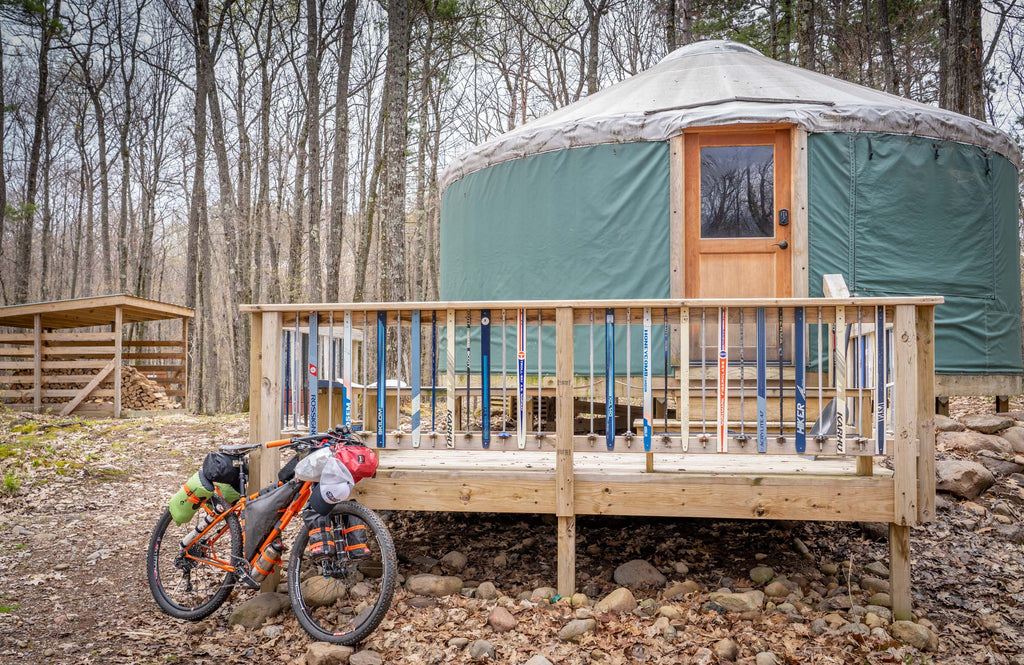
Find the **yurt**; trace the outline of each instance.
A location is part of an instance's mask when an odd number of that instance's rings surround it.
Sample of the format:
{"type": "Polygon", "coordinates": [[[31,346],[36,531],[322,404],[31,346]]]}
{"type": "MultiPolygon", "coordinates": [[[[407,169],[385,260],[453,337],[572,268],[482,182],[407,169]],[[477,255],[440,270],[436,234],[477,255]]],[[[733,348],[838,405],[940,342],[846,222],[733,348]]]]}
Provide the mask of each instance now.
{"type": "Polygon", "coordinates": [[[1019,394],[1022,365],[1017,173],[1022,157],[1013,141],[994,127],[971,118],[772,60],[750,47],[730,41],[704,41],[680,48],[646,71],[466,151],[451,163],[442,178],[441,239],[441,299],[451,300],[781,297],[822,296],[822,275],[842,274],[853,296],[943,295],[947,301],[936,310],[936,361],[938,394],[1019,394]]]}

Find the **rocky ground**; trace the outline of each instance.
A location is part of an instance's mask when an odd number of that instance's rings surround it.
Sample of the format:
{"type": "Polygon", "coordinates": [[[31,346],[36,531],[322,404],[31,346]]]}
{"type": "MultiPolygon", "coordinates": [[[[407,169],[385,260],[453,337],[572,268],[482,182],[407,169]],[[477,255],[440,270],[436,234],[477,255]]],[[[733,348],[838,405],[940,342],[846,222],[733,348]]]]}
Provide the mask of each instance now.
{"type": "Polygon", "coordinates": [[[555,525],[549,516],[392,513],[386,517],[400,553],[404,584],[382,626],[356,651],[312,643],[293,618],[284,597],[267,598],[254,608],[250,592],[237,592],[220,611],[201,623],[185,624],[161,615],[150,597],[144,572],[144,552],[151,528],[172,493],[216,443],[245,441],[248,421],[242,415],[210,418],[184,415],[126,421],[90,421],[0,413],[0,662],[15,663],[397,663],[622,663],[1024,663],[1024,532],[1021,525],[1024,497],[1024,412],[978,419],[966,413],[993,410],[989,403],[958,401],[951,410],[958,419],[938,422],[940,496],[937,522],[913,531],[913,582],[916,622],[891,622],[888,594],[887,545],[882,524],[580,518],[578,522],[578,594],[569,599],[555,597],[555,525]]]}

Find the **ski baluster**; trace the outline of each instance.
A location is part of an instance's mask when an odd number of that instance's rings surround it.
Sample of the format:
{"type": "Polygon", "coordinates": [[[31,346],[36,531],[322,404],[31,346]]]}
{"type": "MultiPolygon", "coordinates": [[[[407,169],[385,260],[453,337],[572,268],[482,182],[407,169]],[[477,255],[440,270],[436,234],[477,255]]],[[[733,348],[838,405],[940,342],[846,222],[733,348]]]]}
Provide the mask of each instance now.
{"type": "Polygon", "coordinates": [[[847,382],[846,339],[846,313],[845,306],[836,306],[835,311],[835,321],[832,332],[833,338],[835,372],[835,388],[836,392],[835,405],[835,423],[837,454],[845,454],[846,450],[847,405],[846,394],[847,382]]]}
{"type": "Polygon", "coordinates": [[[446,319],[446,388],[445,392],[446,398],[445,423],[446,429],[446,447],[450,449],[455,448],[455,424],[456,382],[455,362],[456,346],[456,310],[448,309],[446,319]]]}
{"type": "Polygon", "coordinates": [[[614,450],[615,442],[615,374],[614,347],[614,334],[615,318],[613,309],[609,308],[606,311],[606,432],[606,445],[608,450],[614,450]]]}
{"type": "Polygon", "coordinates": [[[482,439],[484,449],[489,448],[491,436],[490,413],[491,409],[490,398],[490,360],[491,344],[490,337],[491,331],[490,310],[481,310],[481,379],[482,401],[482,439]]]}
{"type": "Polygon", "coordinates": [[[885,393],[887,369],[886,358],[886,319],[884,306],[878,306],[876,316],[876,331],[875,336],[876,354],[876,409],[875,423],[877,451],[879,455],[885,455],[885,408],[886,397],[885,393]]]}
{"type": "Polygon", "coordinates": [[[421,316],[420,310],[413,310],[411,321],[411,405],[410,410],[412,434],[412,444],[414,448],[419,448],[421,441],[421,316]]]}
{"type": "Polygon", "coordinates": [[[719,322],[718,339],[718,360],[717,403],[718,452],[723,453],[728,452],[728,424],[727,420],[728,380],[727,374],[728,370],[728,333],[727,328],[728,308],[720,307],[718,313],[719,322]]]}
{"type": "Polygon", "coordinates": [[[643,445],[645,451],[650,452],[652,443],[653,403],[653,396],[651,372],[651,346],[652,324],[652,309],[646,306],[643,310],[642,357],[642,386],[643,412],[643,445]]]}
{"type": "Polygon", "coordinates": [[[386,447],[386,324],[387,313],[380,310],[377,314],[377,430],[376,434],[377,447],[386,447]]]}
{"type": "Polygon", "coordinates": [[[757,414],[757,449],[759,453],[767,453],[767,383],[766,368],[767,362],[766,357],[767,353],[766,340],[766,312],[764,307],[757,307],[756,312],[756,348],[757,414]]]}
{"type": "Polygon", "coordinates": [[[517,445],[518,449],[524,449],[526,444],[526,309],[517,309],[517,353],[516,357],[517,367],[517,445]]]}
{"type": "Polygon", "coordinates": [[[795,319],[794,326],[795,333],[794,348],[795,388],[795,445],[797,454],[804,454],[806,449],[806,375],[805,352],[805,308],[798,307],[793,310],[795,319]]]}
{"type": "Polygon", "coordinates": [[[352,354],[353,350],[352,339],[352,312],[348,311],[344,313],[343,334],[343,424],[351,428],[352,420],[352,365],[353,359],[352,354]]]}

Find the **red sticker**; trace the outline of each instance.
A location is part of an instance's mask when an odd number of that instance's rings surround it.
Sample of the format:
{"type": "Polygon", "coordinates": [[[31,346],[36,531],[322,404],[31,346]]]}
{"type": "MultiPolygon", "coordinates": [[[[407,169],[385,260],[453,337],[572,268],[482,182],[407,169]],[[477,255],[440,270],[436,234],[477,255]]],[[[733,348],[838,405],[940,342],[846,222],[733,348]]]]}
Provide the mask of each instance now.
{"type": "Polygon", "coordinates": [[[314,364],[310,363],[309,366],[309,374],[313,376],[317,376],[317,366],[314,364]]]}

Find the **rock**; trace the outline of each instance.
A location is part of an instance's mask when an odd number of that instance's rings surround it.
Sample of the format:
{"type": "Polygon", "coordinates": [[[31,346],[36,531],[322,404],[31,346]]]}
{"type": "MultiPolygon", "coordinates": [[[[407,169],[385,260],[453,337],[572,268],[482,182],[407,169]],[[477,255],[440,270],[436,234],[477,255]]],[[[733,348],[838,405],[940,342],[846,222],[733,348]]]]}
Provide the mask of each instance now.
{"type": "Polygon", "coordinates": [[[700,585],[690,579],[685,581],[673,583],[666,588],[661,596],[665,599],[670,599],[679,598],[700,591],[700,585]]]}
{"type": "Polygon", "coordinates": [[[969,429],[986,434],[995,434],[1011,427],[1015,425],[1015,420],[1011,417],[988,414],[974,414],[961,417],[961,422],[969,429]]]}
{"type": "Polygon", "coordinates": [[[524,665],[554,665],[551,661],[544,656],[540,654],[536,654],[524,663],[524,665]]]}
{"type": "Polygon", "coordinates": [[[874,561],[865,566],[864,571],[874,576],[881,578],[889,578],[890,572],[886,564],[880,561],[874,561]]]}
{"type": "Polygon", "coordinates": [[[496,599],[499,595],[495,585],[491,582],[487,581],[480,584],[476,590],[475,597],[484,600],[491,600],[496,599]]]}
{"type": "Polygon", "coordinates": [[[438,603],[434,598],[419,596],[415,596],[407,599],[406,601],[409,606],[420,609],[436,607],[438,603]]]}
{"type": "Polygon", "coordinates": [[[457,551],[452,551],[443,556],[440,560],[439,563],[443,569],[453,572],[462,572],[466,567],[468,563],[468,559],[466,555],[457,551]]]}
{"type": "Polygon", "coordinates": [[[788,596],[791,590],[782,582],[777,581],[769,584],[764,588],[764,592],[768,597],[775,598],[784,598],[788,596]]]}
{"type": "Polygon", "coordinates": [[[638,605],[632,593],[628,588],[620,587],[613,591],[598,602],[595,607],[596,612],[608,612],[621,613],[630,612],[635,609],[638,605]]]}
{"type": "Polygon", "coordinates": [[[249,629],[259,628],[266,620],[277,615],[290,606],[288,595],[275,593],[261,593],[236,608],[230,615],[229,624],[242,626],[249,629]]]}
{"type": "Polygon", "coordinates": [[[441,576],[429,574],[422,574],[409,577],[406,582],[406,589],[411,594],[432,597],[440,597],[459,593],[464,585],[459,577],[441,576]]]}
{"type": "Polygon", "coordinates": [[[755,657],[755,665],[778,665],[779,661],[773,653],[765,651],[758,653],[755,657]]]}
{"type": "Polygon", "coordinates": [[[947,416],[936,414],[934,417],[934,424],[937,432],[956,432],[963,431],[966,429],[963,424],[947,416]]]}
{"type": "Polygon", "coordinates": [[[739,646],[732,638],[724,638],[715,643],[713,650],[716,656],[725,661],[734,661],[738,655],[739,651],[739,646]]]}
{"type": "Polygon", "coordinates": [[[500,553],[494,557],[492,561],[492,565],[496,568],[506,568],[508,565],[508,559],[506,553],[500,553]]]}
{"type": "Polygon", "coordinates": [[[976,462],[957,460],[936,460],[936,490],[944,491],[966,499],[974,499],[996,482],[993,474],[982,465],[976,462]]]}
{"type": "Polygon", "coordinates": [[[501,606],[496,606],[491,611],[488,617],[487,622],[496,632],[501,633],[507,632],[514,629],[518,622],[517,620],[508,610],[501,606]]]}
{"type": "Polygon", "coordinates": [[[978,461],[993,473],[997,477],[1007,476],[1024,471],[1024,466],[1015,462],[1006,459],[1000,454],[989,451],[982,451],[977,454],[978,461]]]}
{"type": "Polygon", "coordinates": [[[836,628],[848,622],[844,618],[836,613],[830,613],[823,618],[831,627],[836,628]]]}
{"type": "Polygon", "coordinates": [[[870,628],[862,623],[851,623],[853,622],[845,624],[836,630],[836,634],[841,635],[854,634],[863,637],[868,637],[870,634],[870,628]]]}
{"type": "Polygon", "coordinates": [[[1024,427],[1014,426],[1000,432],[999,436],[1009,442],[1014,453],[1024,453],[1024,427]]]}
{"type": "Polygon", "coordinates": [[[1020,487],[1024,487],[1024,474],[1016,473],[1010,476],[1009,480],[1015,484],[1020,487]]]}
{"type": "Polygon", "coordinates": [[[966,501],[960,506],[964,511],[979,517],[984,517],[988,511],[984,507],[974,502],[966,501]]]}
{"type": "Polygon", "coordinates": [[[823,618],[819,618],[812,621],[810,628],[812,634],[817,635],[821,635],[827,630],[828,626],[827,622],[823,618]]]}
{"type": "Polygon", "coordinates": [[[307,647],[305,658],[306,665],[340,665],[349,662],[350,657],[354,650],[352,647],[337,645],[324,642],[314,642],[307,647]]]}
{"type": "Polygon", "coordinates": [[[870,539],[876,541],[886,540],[888,537],[888,527],[886,523],[874,522],[858,522],[857,525],[865,536],[870,539]]]}
{"type": "Polygon", "coordinates": [[[871,637],[879,641],[884,643],[888,643],[892,641],[892,638],[889,634],[884,628],[880,627],[876,627],[871,630],[871,637]]]}
{"type": "Polygon", "coordinates": [[[873,593],[888,593],[890,590],[890,581],[870,576],[863,576],[860,581],[861,588],[873,593]]]}
{"type": "Polygon", "coordinates": [[[579,619],[587,619],[594,618],[594,610],[588,607],[584,607],[577,609],[574,613],[574,618],[579,619]]]}
{"type": "Polygon", "coordinates": [[[757,566],[749,571],[748,576],[755,584],[764,584],[771,580],[775,575],[775,574],[772,568],[765,566],[757,566]]]}
{"type": "Polygon", "coordinates": [[[689,568],[687,564],[683,562],[676,562],[672,565],[676,573],[681,576],[686,576],[689,572],[689,568]]]}
{"type": "Polygon", "coordinates": [[[480,659],[484,658],[493,659],[495,655],[494,646],[487,640],[480,639],[472,642],[469,646],[468,652],[470,657],[476,659],[480,659]]]}
{"type": "Polygon", "coordinates": [[[800,538],[794,538],[793,541],[794,549],[799,553],[806,558],[810,558],[811,555],[807,546],[800,538]]]}
{"type": "Polygon", "coordinates": [[[700,647],[695,653],[691,661],[692,665],[711,665],[715,660],[715,656],[711,650],[705,647],[700,647]]]}
{"type": "Polygon", "coordinates": [[[711,593],[708,599],[710,603],[721,607],[728,612],[741,612],[760,611],[764,604],[765,594],[758,590],[741,593],[725,593],[719,592],[711,593]]]}
{"type": "Polygon", "coordinates": [[[873,594],[868,600],[868,606],[879,606],[888,608],[891,607],[891,599],[889,593],[883,593],[885,592],[873,594]]]}
{"type": "Polygon", "coordinates": [[[383,661],[382,656],[377,652],[370,650],[364,650],[351,655],[349,659],[349,665],[382,665],[383,661]]]}
{"type": "Polygon", "coordinates": [[[545,601],[549,601],[558,595],[556,589],[551,587],[541,587],[532,591],[530,595],[530,600],[534,602],[545,601]]]}
{"type": "Polygon", "coordinates": [[[584,635],[596,631],[597,622],[593,619],[573,619],[562,628],[558,634],[559,639],[566,641],[578,641],[584,635]]]}
{"type": "Polygon", "coordinates": [[[671,605],[665,605],[660,607],[657,613],[658,617],[663,617],[673,621],[682,619],[684,615],[678,607],[671,605]]]}
{"type": "Polygon", "coordinates": [[[865,608],[869,614],[874,614],[883,620],[887,622],[892,620],[892,612],[887,606],[869,605],[865,608]]]}
{"type": "Polygon", "coordinates": [[[820,572],[825,575],[835,575],[838,571],[838,566],[833,563],[823,563],[819,568],[820,572]]]}
{"type": "Polygon", "coordinates": [[[586,607],[590,605],[590,601],[589,597],[582,593],[576,593],[571,596],[570,601],[570,605],[573,607],[586,607]]]}
{"type": "Polygon", "coordinates": [[[868,612],[864,618],[864,624],[870,629],[883,626],[885,625],[885,622],[876,614],[872,612],[868,612]]]}
{"type": "Polygon", "coordinates": [[[469,642],[469,639],[464,637],[456,637],[451,639],[447,643],[447,645],[453,647],[460,649],[464,648],[469,642]]]}
{"type": "Polygon", "coordinates": [[[283,626],[279,625],[267,625],[262,628],[261,633],[266,638],[273,639],[281,635],[284,631],[283,626]]]}
{"type": "Polygon", "coordinates": [[[975,453],[985,450],[1002,453],[1012,453],[1013,449],[1008,441],[998,436],[984,434],[976,432],[966,431],[964,432],[940,432],[936,437],[936,445],[941,449],[952,449],[975,453]]]}
{"type": "Polygon", "coordinates": [[[666,582],[666,577],[647,561],[640,559],[635,559],[619,566],[615,569],[613,577],[615,582],[619,585],[635,589],[643,587],[663,587],[666,582]]]}
{"type": "Polygon", "coordinates": [[[895,621],[890,628],[891,635],[896,639],[920,650],[925,650],[934,642],[931,631],[927,628],[911,621],[895,621]]]}

